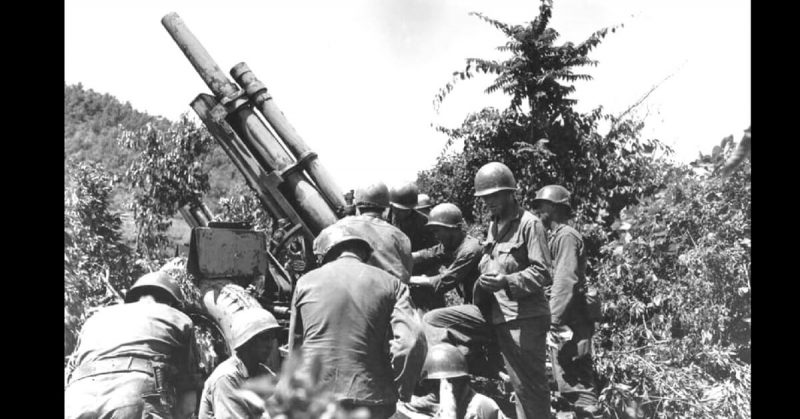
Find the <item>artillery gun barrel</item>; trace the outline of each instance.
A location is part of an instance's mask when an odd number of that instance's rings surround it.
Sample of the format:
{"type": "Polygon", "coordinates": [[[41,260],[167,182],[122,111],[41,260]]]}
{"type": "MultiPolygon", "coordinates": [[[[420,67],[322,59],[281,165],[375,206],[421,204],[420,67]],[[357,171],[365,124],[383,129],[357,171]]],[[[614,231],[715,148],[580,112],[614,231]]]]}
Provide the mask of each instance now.
{"type": "Polygon", "coordinates": [[[317,156],[299,135],[278,107],[266,87],[255,75],[246,63],[242,62],[231,68],[230,74],[234,79],[246,92],[251,101],[262,114],[290,151],[299,162],[305,161],[305,168],[307,173],[316,184],[322,194],[334,208],[340,208],[346,206],[341,190],[327,171],[318,161],[317,156]]]}
{"type": "MultiPolygon", "coordinates": [[[[226,120],[267,172],[275,172],[284,181],[278,186],[285,198],[297,212],[314,235],[337,220],[334,208],[316,188],[308,180],[299,165],[253,110],[247,100],[241,97],[242,93],[235,84],[231,82],[177,14],[171,13],[162,17],[162,23],[176,43],[217,98],[227,114],[226,120]]],[[[276,218],[280,214],[271,214],[276,218]]]]}
{"type": "Polygon", "coordinates": [[[238,90],[237,86],[231,82],[199,41],[184,23],[177,13],[173,12],[164,16],[161,21],[163,25],[176,43],[215,96],[220,97],[232,97],[238,90]]]}

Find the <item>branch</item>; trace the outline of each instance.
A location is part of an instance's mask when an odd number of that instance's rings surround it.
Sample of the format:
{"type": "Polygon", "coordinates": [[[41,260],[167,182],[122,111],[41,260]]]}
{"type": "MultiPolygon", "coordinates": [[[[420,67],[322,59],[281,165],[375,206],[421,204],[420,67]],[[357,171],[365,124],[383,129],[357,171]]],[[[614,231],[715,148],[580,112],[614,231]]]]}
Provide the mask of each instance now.
{"type": "Polygon", "coordinates": [[[680,67],[671,73],[659,82],[654,85],[640,98],[617,117],[609,132],[613,132],[617,127],[619,123],[622,119],[625,116],[631,111],[640,105],[659,87],[666,81],[676,74],[682,68],[685,63],[685,61],[680,67]]]}
{"type": "Polygon", "coordinates": [[[613,353],[620,354],[626,354],[635,352],[644,349],[662,344],[666,343],[670,341],[670,339],[664,339],[666,340],[657,341],[651,344],[636,348],[624,351],[613,351],[613,353]]]}
{"type": "Polygon", "coordinates": [[[104,276],[101,277],[104,283],[108,290],[110,290],[115,297],[118,301],[119,302],[124,302],[124,298],[121,295],[111,284],[109,280],[109,275],[110,273],[109,268],[106,268],[104,276]]]}

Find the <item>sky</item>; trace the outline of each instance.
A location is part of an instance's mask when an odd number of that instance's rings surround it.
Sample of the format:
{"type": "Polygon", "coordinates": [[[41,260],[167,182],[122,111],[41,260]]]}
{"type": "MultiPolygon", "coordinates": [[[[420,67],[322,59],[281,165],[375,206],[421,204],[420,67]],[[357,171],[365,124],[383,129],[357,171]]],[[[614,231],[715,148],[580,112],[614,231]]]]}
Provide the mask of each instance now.
{"type": "MultiPolygon", "coordinates": [[[[433,106],[434,95],[451,79],[452,72],[464,68],[466,57],[502,59],[507,55],[494,49],[505,42],[502,32],[468,13],[478,12],[504,22],[520,25],[536,18],[540,1],[502,0],[232,0],[220,1],[198,0],[65,0],[65,82],[112,95],[142,111],[176,120],[181,113],[193,112],[188,104],[200,93],[210,92],[161,24],[161,17],[176,11],[225,72],[243,60],[267,86],[276,103],[344,191],[356,187],[368,179],[381,179],[391,184],[415,179],[417,171],[432,167],[447,139],[432,126],[457,127],[468,114],[488,106],[507,107],[509,100],[500,93],[489,95],[482,92],[492,79],[486,75],[458,83],[437,112],[433,106]]],[[[621,24],[625,26],[608,36],[590,55],[600,65],[581,69],[594,80],[576,83],[577,110],[587,111],[601,105],[607,111],[618,116],[654,86],[669,76],[634,112],[645,119],[644,136],[659,139],[676,150],[675,159],[688,162],[732,134],[738,140],[751,121],[751,15],[750,0],[555,0],[551,25],[561,34],[556,43],[581,42],[598,29],[621,24]]]]}

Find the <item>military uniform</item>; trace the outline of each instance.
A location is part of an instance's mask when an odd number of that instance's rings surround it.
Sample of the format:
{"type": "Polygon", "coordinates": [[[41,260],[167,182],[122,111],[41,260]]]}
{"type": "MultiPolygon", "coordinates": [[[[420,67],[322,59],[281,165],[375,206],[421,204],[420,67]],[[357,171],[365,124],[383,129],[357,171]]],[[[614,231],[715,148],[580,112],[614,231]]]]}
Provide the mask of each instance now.
{"type": "Polygon", "coordinates": [[[242,361],[234,354],[218,366],[205,382],[200,402],[199,419],[229,418],[236,419],[260,418],[263,412],[260,408],[249,403],[240,396],[236,392],[249,377],[247,369],[242,361]]]}
{"type": "Polygon", "coordinates": [[[416,252],[412,254],[415,266],[419,263],[429,265],[433,261],[441,267],[438,274],[427,277],[433,287],[420,287],[419,291],[415,293],[416,287],[412,287],[412,298],[417,305],[428,310],[445,307],[444,295],[452,289],[456,288],[466,303],[471,303],[474,284],[480,274],[478,264],[482,255],[482,248],[478,240],[466,235],[457,248],[449,252],[445,250],[442,244],[416,252]]]}
{"type": "Polygon", "coordinates": [[[368,240],[373,250],[372,254],[367,263],[378,268],[382,269],[407,284],[412,270],[411,244],[408,237],[397,228],[373,213],[351,216],[339,220],[336,224],[347,226],[361,232],[361,236],[368,240]]]}
{"type": "Polygon", "coordinates": [[[584,244],[580,233],[568,225],[560,224],[551,232],[549,244],[554,266],[553,282],[550,300],[551,321],[554,327],[567,326],[573,331],[572,339],[559,343],[558,348],[549,348],[549,354],[555,379],[560,393],[574,402],[576,406],[593,406],[598,401],[594,392],[594,376],[592,362],[591,338],[593,333],[593,324],[588,318],[584,301],[581,291],[585,286],[586,281],[584,276],[586,261],[584,244]]]}
{"type": "Polygon", "coordinates": [[[186,314],[165,304],[142,302],[132,302],[103,308],[87,320],[81,332],[79,345],[75,352],[77,366],[70,376],[65,392],[65,418],[171,418],[169,402],[178,394],[199,387],[194,350],[195,341],[192,321],[186,314]],[[155,378],[156,369],[163,371],[162,377],[155,378]],[[159,385],[164,387],[164,398],[158,391],[159,385]]]}
{"type": "Polygon", "coordinates": [[[414,329],[413,315],[406,285],[384,271],[363,263],[357,257],[346,254],[299,278],[293,297],[289,348],[298,346],[294,335],[301,334],[304,354],[310,357],[319,356],[323,367],[322,382],[329,384],[339,400],[347,407],[368,406],[376,418],[392,416],[399,393],[394,381],[410,374],[415,384],[417,378],[414,374],[415,365],[408,366],[404,354],[395,353],[391,348],[392,328],[396,321],[409,329],[414,329]]]}
{"type": "Polygon", "coordinates": [[[496,219],[490,223],[486,251],[479,264],[482,274],[499,273],[508,275],[508,286],[491,294],[476,286],[476,293],[489,295],[476,295],[475,299],[490,297],[490,319],[509,375],[517,397],[517,417],[522,418],[549,418],[550,411],[549,392],[545,368],[547,354],[546,347],[546,336],[550,323],[550,309],[543,289],[552,283],[550,271],[551,261],[544,226],[536,216],[518,207],[516,214],[500,232],[497,228],[496,219]]]}

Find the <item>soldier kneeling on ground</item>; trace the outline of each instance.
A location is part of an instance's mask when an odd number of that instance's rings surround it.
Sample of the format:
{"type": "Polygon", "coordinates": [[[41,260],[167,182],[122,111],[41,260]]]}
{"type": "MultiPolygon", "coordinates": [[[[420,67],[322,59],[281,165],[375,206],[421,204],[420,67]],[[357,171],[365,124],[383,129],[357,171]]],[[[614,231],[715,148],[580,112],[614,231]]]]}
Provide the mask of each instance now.
{"type": "Polygon", "coordinates": [[[420,398],[414,397],[412,403],[398,403],[396,418],[425,419],[433,417],[451,419],[459,418],[472,419],[501,419],[506,417],[502,412],[496,402],[488,397],[475,391],[470,385],[470,377],[468,373],[466,360],[461,352],[455,346],[445,343],[433,345],[429,350],[423,369],[423,376],[427,387],[438,387],[438,393],[434,390],[433,394],[420,398]],[[425,403],[420,402],[424,397],[425,403]]]}
{"type": "Polygon", "coordinates": [[[275,332],[281,328],[271,313],[261,308],[250,308],[235,313],[232,320],[232,340],[231,345],[236,352],[217,367],[206,381],[201,398],[199,419],[228,418],[261,418],[264,413],[261,407],[256,406],[244,399],[238,391],[247,379],[267,373],[273,374],[264,364],[276,346],[275,332]]]}
{"type": "Polygon", "coordinates": [[[188,417],[192,415],[199,383],[194,352],[195,342],[192,319],[178,309],[182,304],[183,296],[177,283],[167,273],[159,271],[143,275],[126,294],[125,303],[103,308],[86,321],[82,329],[75,355],[77,365],[70,375],[65,392],[65,419],[109,418],[159,418],[188,417]]]}

